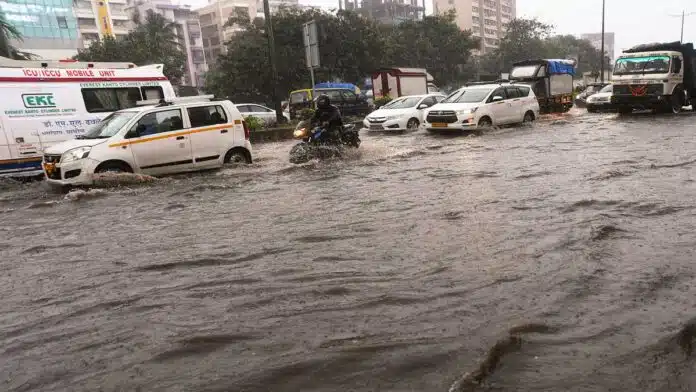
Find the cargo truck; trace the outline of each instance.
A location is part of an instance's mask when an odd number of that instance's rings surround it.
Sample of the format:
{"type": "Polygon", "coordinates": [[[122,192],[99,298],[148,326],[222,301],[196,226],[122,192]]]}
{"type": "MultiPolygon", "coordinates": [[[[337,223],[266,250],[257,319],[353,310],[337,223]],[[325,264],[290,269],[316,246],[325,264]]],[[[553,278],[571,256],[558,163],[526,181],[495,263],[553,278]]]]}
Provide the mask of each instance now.
{"type": "Polygon", "coordinates": [[[409,95],[422,95],[431,92],[437,92],[437,87],[433,82],[433,78],[425,69],[415,68],[384,68],[379,70],[372,75],[372,80],[373,96],[375,100],[387,96],[394,98],[409,95]]]}
{"type": "Polygon", "coordinates": [[[537,97],[540,109],[540,113],[544,114],[551,113],[561,113],[569,111],[573,104],[573,77],[575,74],[575,61],[563,59],[538,59],[536,60],[528,60],[514,63],[509,76],[510,82],[527,84],[531,87],[537,97]]]}
{"type": "Polygon", "coordinates": [[[635,109],[647,109],[657,112],[678,113],[686,106],[691,106],[696,93],[696,54],[692,43],[671,42],[665,43],[642,44],[623,51],[616,61],[612,78],[614,86],[611,102],[613,108],[623,114],[629,113],[635,109]]]}

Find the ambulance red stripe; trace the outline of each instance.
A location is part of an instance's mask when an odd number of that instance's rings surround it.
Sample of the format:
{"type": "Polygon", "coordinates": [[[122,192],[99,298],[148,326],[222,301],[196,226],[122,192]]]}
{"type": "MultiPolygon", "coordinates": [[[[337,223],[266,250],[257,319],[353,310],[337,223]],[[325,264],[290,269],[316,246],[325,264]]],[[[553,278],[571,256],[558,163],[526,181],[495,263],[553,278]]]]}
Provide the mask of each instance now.
{"type": "Polygon", "coordinates": [[[63,78],[47,77],[0,77],[0,82],[13,82],[18,83],[41,82],[81,83],[98,82],[136,82],[159,81],[167,81],[166,77],[163,76],[159,77],[123,77],[101,78],[93,78],[67,77],[63,78]]]}

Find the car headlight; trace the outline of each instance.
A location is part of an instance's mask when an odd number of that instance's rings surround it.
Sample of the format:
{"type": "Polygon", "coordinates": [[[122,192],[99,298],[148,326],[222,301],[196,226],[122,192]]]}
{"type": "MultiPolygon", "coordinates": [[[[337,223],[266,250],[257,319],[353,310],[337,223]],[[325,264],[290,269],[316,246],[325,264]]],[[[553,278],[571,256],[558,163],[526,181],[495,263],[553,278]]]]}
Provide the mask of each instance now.
{"type": "Polygon", "coordinates": [[[61,158],[61,162],[67,162],[80,160],[88,157],[92,147],[84,146],[85,147],[80,147],[72,149],[64,153],[61,158]]]}
{"type": "Polygon", "coordinates": [[[478,108],[476,107],[473,108],[460,110],[459,110],[455,112],[457,115],[463,115],[472,114],[476,112],[478,108]]]}
{"type": "Polygon", "coordinates": [[[398,115],[388,115],[390,116],[386,116],[386,121],[396,120],[400,118],[402,116],[398,115]]]}

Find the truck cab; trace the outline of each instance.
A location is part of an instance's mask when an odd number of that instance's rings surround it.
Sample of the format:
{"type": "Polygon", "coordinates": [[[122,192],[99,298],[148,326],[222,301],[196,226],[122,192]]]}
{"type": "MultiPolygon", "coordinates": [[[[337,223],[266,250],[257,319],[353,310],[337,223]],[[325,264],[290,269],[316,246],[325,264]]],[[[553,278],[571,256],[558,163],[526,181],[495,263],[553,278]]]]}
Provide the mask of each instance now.
{"type": "Polygon", "coordinates": [[[625,51],[615,62],[612,80],[614,87],[611,105],[621,113],[628,113],[635,109],[647,109],[659,112],[668,112],[677,113],[685,106],[689,106],[691,99],[696,93],[694,74],[696,70],[693,45],[675,42],[670,44],[662,44],[640,45],[625,51]]]}
{"type": "Polygon", "coordinates": [[[569,111],[573,104],[573,77],[575,74],[575,62],[571,60],[560,59],[556,60],[552,59],[538,59],[536,60],[530,60],[514,63],[511,71],[509,75],[509,80],[516,83],[523,83],[529,85],[532,89],[537,97],[541,114],[552,113],[561,113],[569,111]]]}

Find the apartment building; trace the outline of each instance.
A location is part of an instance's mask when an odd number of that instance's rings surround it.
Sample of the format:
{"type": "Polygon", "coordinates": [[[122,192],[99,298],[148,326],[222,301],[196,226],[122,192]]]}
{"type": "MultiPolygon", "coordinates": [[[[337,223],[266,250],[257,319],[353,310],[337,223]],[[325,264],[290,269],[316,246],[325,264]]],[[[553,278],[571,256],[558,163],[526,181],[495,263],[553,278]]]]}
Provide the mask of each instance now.
{"type": "MultiPolygon", "coordinates": [[[[232,38],[240,29],[234,26],[224,27],[231,16],[235,15],[237,11],[242,12],[249,15],[250,20],[259,17],[263,18],[264,14],[263,2],[259,0],[209,0],[209,4],[196,10],[199,16],[205,53],[205,56],[209,64],[213,64],[221,54],[225,52],[225,42],[232,38]]],[[[269,0],[269,6],[271,13],[275,12],[282,6],[290,6],[304,8],[306,7],[299,5],[299,0],[269,0]]]]}
{"type": "Polygon", "coordinates": [[[425,8],[425,4],[419,2],[422,0],[345,0],[345,8],[348,10],[354,10],[365,16],[372,18],[383,24],[397,24],[409,20],[418,20],[422,18],[425,8]]]}
{"type": "Polygon", "coordinates": [[[129,4],[126,10],[132,15],[136,10],[143,18],[148,11],[152,11],[163,16],[168,20],[175,23],[177,32],[180,38],[180,42],[182,49],[187,55],[186,71],[182,85],[197,87],[203,86],[204,82],[204,75],[208,69],[203,47],[201,27],[197,13],[191,9],[191,6],[174,4],[168,0],[128,0],[129,4]]]}
{"type": "Polygon", "coordinates": [[[127,0],[72,0],[74,14],[77,20],[77,25],[82,43],[81,47],[88,47],[92,42],[100,39],[108,35],[118,38],[128,34],[130,27],[130,15],[126,10],[127,4],[127,0]]]}
{"type": "Polygon", "coordinates": [[[456,10],[457,16],[456,21],[458,26],[463,30],[471,30],[474,36],[480,39],[481,47],[477,54],[484,54],[498,47],[500,39],[505,35],[504,25],[516,17],[516,0],[433,0],[434,10],[435,13],[441,13],[452,9],[456,10]]]}
{"type": "MultiPolygon", "coordinates": [[[[604,47],[606,56],[609,57],[611,63],[613,63],[615,56],[615,33],[611,32],[605,32],[604,37],[604,47]]],[[[602,33],[591,33],[587,34],[582,34],[580,39],[585,39],[591,42],[594,47],[598,50],[601,50],[602,46],[602,33]]]]}
{"type": "Polygon", "coordinates": [[[249,15],[249,19],[253,19],[257,14],[258,4],[256,0],[222,0],[218,1],[210,0],[209,4],[196,10],[199,16],[202,34],[203,45],[206,59],[212,64],[225,51],[224,42],[234,35],[238,28],[225,26],[230,17],[238,11],[249,15]]]}

